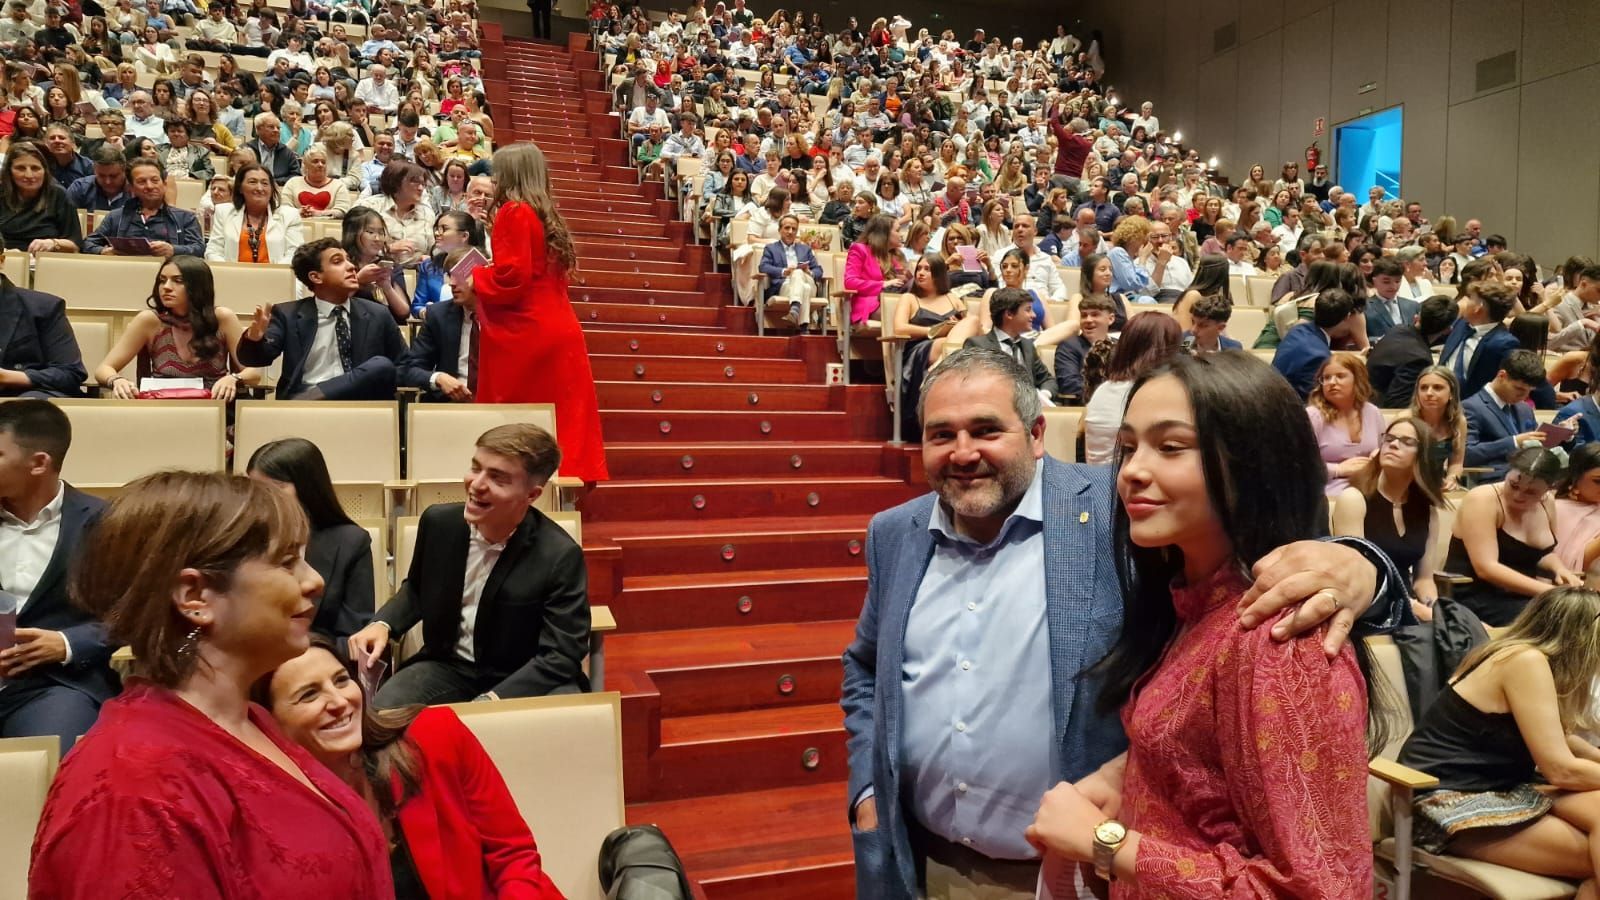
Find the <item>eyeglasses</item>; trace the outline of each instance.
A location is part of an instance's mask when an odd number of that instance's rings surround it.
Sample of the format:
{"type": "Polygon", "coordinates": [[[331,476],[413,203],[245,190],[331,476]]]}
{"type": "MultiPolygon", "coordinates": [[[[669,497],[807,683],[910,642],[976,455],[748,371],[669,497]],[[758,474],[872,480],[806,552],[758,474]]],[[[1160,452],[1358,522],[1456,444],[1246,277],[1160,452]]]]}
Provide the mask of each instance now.
{"type": "Polygon", "coordinates": [[[1419,442],[1416,438],[1395,434],[1385,434],[1382,439],[1384,445],[1396,445],[1410,449],[1415,449],[1419,446],[1419,442]]]}

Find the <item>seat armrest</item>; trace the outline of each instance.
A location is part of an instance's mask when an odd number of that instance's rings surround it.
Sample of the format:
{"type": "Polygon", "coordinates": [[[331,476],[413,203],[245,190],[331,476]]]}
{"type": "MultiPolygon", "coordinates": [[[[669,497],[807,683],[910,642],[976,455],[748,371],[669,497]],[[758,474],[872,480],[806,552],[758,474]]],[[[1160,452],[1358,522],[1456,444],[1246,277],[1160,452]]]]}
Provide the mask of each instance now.
{"type": "Polygon", "coordinates": [[[1434,789],[1440,784],[1438,778],[1382,757],[1375,757],[1369,763],[1369,774],[1391,785],[1413,791],[1434,789]]]}

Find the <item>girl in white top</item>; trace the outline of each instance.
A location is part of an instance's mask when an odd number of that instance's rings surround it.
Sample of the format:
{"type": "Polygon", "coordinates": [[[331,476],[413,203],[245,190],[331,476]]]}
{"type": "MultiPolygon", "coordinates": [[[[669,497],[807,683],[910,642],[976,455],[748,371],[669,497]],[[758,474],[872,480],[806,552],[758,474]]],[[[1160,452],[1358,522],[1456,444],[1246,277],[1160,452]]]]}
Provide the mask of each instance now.
{"type": "Polygon", "coordinates": [[[1095,388],[1086,406],[1084,416],[1086,462],[1093,465],[1106,465],[1114,462],[1117,433],[1122,421],[1127,398],[1138,377],[1182,350],[1182,331],[1174,318],[1165,312],[1147,311],[1130,318],[1111,353],[1106,369],[1106,380],[1095,388]]]}
{"type": "Polygon", "coordinates": [[[749,221],[746,242],[732,251],[731,259],[736,300],[747,305],[755,301],[757,266],[765,244],[779,238],[779,221],[791,209],[788,191],[782,188],[773,188],[761,204],[750,203],[734,217],[749,221]]]}

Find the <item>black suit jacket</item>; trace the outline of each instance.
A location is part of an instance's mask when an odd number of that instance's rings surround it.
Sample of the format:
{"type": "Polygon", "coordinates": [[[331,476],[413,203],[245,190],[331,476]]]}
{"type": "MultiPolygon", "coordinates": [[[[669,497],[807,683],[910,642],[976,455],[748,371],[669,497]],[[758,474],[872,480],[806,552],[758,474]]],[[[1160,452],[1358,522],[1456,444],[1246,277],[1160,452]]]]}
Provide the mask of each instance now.
{"type": "Polygon", "coordinates": [[[1416,382],[1423,370],[1433,364],[1432,351],[1426,339],[1415,326],[1407,324],[1393,328],[1373,345],[1368,358],[1368,370],[1375,396],[1379,399],[1379,407],[1387,409],[1404,409],[1411,405],[1416,382]]]}
{"type": "MultiPolygon", "coordinates": [[[[1031,339],[1023,338],[1022,343],[1023,365],[1030,373],[1036,388],[1055,393],[1055,385],[1048,370],[1043,364],[1031,339]]],[[[978,347],[1006,355],[1011,357],[1009,350],[1001,344],[996,331],[992,331],[972,337],[965,342],[964,347],[978,347]]]]}
{"type": "MultiPolygon", "coordinates": [[[[585,566],[582,549],[560,526],[538,511],[530,508],[489,575],[479,603],[474,630],[474,655],[480,683],[503,698],[541,695],[574,682],[587,687],[580,665],[588,649],[590,617],[585,566]]],[[[412,659],[455,659],[460,629],[463,590],[470,533],[462,503],[429,506],[420,519],[412,561],[404,583],[375,618],[388,624],[396,638],[422,621],[425,646],[412,659]]]]}
{"type": "Polygon", "coordinates": [[[17,626],[63,632],[69,644],[71,656],[69,663],[36,667],[15,680],[19,685],[43,680],[78,689],[101,703],[120,690],[120,680],[108,665],[114,648],[102,623],[68,600],[68,576],[71,565],[84,541],[84,533],[99,519],[106,502],[66,485],[64,493],[59,536],[50,560],[18,616],[17,626]]]}
{"type": "Polygon", "coordinates": [[[370,621],[375,593],[371,538],[366,529],[354,524],[342,524],[311,532],[305,552],[307,563],[324,578],[324,593],[318,600],[312,631],[340,640],[358,631],[370,621]]]}
{"type": "MultiPolygon", "coordinates": [[[[275,184],[280,187],[291,178],[302,174],[301,161],[288,146],[281,143],[274,148],[272,164],[268,167],[272,173],[275,184]]],[[[264,160],[264,151],[259,140],[252,140],[242,145],[254,153],[259,161],[264,160]]]]}
{"type": "MultiPolygon", "coordinates": [[[[274,306],[266,333],[260,341],[241,336],[235,354],[243,366],[269,367],[281,354],[284,358],[283,375],[276,387],[277,399],[289,399],[309,387],[303,381],[306,360],[315,337],[317,322],[316,298],[307,298],[274,306]]],[[[369,300],[353,297],[348,302],[353,363],[357,365],[376,356],[386,357],[398,364],[407,350],[398,328],[387,308],[369,300]]]]}
{"type": "Polygon", "coordinates": [[[430,401],[442,401],[448,399],[440,392],[432,389],[430,382],[431,376],[438,371],[459,378],[459,352],[464,316],[464,308],[451,301],[439,301],[426,307],[421,326],[417,329],[405,354],[398,365],[397,381],[400,386],[417,388],[423,391],[423,399],[430,401]]]}
{"type": "Polygon", "coordinates": [[[31,389],[65,397],[79,397],[86,373],[79,348],[65,315],[65,302],[61,297],[16,287],[8,278],[0,275],[0,368],[23,371],[32,383],[29,387],[4,389],[0,394],[14,396],[31,389]]]}

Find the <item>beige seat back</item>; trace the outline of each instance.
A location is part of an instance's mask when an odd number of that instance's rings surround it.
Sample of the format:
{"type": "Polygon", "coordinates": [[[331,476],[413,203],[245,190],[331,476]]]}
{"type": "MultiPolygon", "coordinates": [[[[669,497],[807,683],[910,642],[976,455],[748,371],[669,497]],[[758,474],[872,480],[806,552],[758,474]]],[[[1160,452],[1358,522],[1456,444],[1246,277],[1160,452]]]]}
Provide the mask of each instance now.
{"type": "Polygon", "coordinates": [[[20,251],[11,251],[4,254],[3,266],[0,270],[16,287],[29,288],[31,283],[31,273],[28,253],[20,251]]]}
{"type": "Polygon", "coordinates": [[[1044,438],[1046,453],[1060,461],[1070,463],[1080,462],[1077,455],[1077,442],[1082,423],[1084,411],[1083,407],[1051,407],[1043,410],[1046,421],[1046,426],[1044,438]]]}
{"type": "Polygon", "coordinates": [[[69,317],[69,325],[79,349],[83,364],[93,382],[93,371],[108,354],[113,339],[110,322],[105,320],[79,320],[74,317],[69,317]]]}
{"type": "Polygon", "coordinates": [[[363,519],[355,523],[367,531],[371,542],[370,547],[374,580],[374,612],[386,603],[393,593],[388,560],[388,550],[387,546],[388,524],[384,519],[363,519]]]}
{"type": "Polygon", "coordinates": [[[481,702],[452,706],[495,762],[537,842],[547,875],[570,900],[602,900],[596,862],[604,836],[625,824],[620,725],[620,694],[609,692],[481,702]]]}
{"type": "Polygon", "coordinates": [[[284,438],[299,437],[311,441],[321,450],[342,504],[352,518],[387,518],[385,483],[400,479],[398,408],[394,401],[236,401],[234,472],[244,473],[251,455],[264,444],[284,438]]]}
{"type": "Polygon", "coordinates": [[[129,401],[90,399],[61,399],[53,401],[66,412],[72,427],[72,447],[63,465],[63,477],[76,488],[98,494],[111,494],[135,479],[162,470],[224,471],[225,467],[225,409],[221,401],[193,400],[161,400],[129,401]]]}
{"type": "MultiPolygon", "coordinates": [[[[416,483],[415,512],[439,502],[460,502],[463,498],[463,475],[469,471],[477,440],[484,432],[499,425],[524,423],[536,425],[557,438],[554,406],[550,404],[474,404],[412,403],[407,408],[407,431],[408,437],[407,478],[416,483]]],[[[546,511],[558,508],[556,490],[550,485],[535,506],[546,511]]]]}
{"type": "Polygon", "coordinates": [[[153,290],[160,260],[149,257],[89,256],[74,254],[38,253],[32,289],[64,298],[69,309],[143,310],[153,290]]]}
{"type": "MultiPolygon", "coordinates": [[[[1380,752],[1379,756],[1395,760],[1405,739],[1411,732],[1413,725],[1400,651],[1390,636],[1382,635],[1363,639],[1371,659],[1373,676],[1383,678],[1383,685],[1393,707],[1389,712],[1390,741],[1380,752]]],[[[1368,777],[1369,824],[1374,842],[1380,841],[1393,835],[1389,811],[1389,787],[1380,779],[1368,777]]]]}
{"type": "Polygon", "coordinates": [[[23,900],[28,897],[27,880],[31,849],[48,790],[57,769],[60,746],[57,736],[0,739],[0,806],[7,812],[0,820],[0,900],[23,900]]]}
{"type": "Polygon", "coordinates": [[[1272,289],[1277,279],[1269,276],[1247,276],[1245,280],[1246,286],[1246,293],[1241,296],[1235,296],[1235,302],[1245,304],[1254,307],[1266,308],[1271,306],[1271,295],[1272,289]]]}
{"type": "MultiPolygon", "coordinates": [[[[397,592],[406,579],[414,552],[419,522],[419,516],[402,516],[395,519],[394,534],[394,569],[393,580],[394,590],[397,592]]],[[[420,649],[422,644],[422,625],[420,622],[398,639],[398,647],[397,658],[402,661],[420,649]]]]}
{"type": "Polygon", "coordinates": [[[1228,336],[1240,342],[1246,349],[1251,348],[1264,329],[1269,311],[1263,308],[1234,306],[1225,330],[1228,336]]]}
{"type": "Polygon", "coordinates": [[[175,207],[193,212],[198,211],[200,203],[208,186],[206,182],[190,178],[175,178],[176,196],[175,207]]]}
{"type": "Polygon", "coordinates": [[[290,266],[224,262],[209,264],[214,278],[217,305],[230,308],[248,321],[256,306],[286,302],[297,298],[297,284],[290,266]]]}
{"type": "Polygon", "coordinates": [[[582,542],[582,528],[581,513],[574,511],[552,511],[545,513],[551,520],[562,527],[574,541],[581,546],[582,542]]]}

